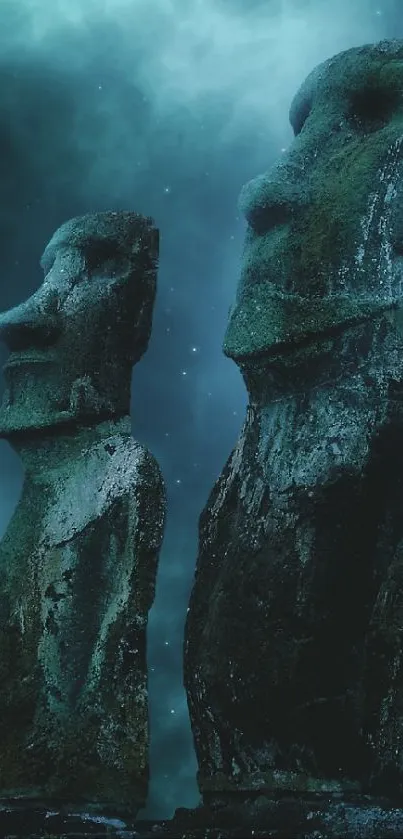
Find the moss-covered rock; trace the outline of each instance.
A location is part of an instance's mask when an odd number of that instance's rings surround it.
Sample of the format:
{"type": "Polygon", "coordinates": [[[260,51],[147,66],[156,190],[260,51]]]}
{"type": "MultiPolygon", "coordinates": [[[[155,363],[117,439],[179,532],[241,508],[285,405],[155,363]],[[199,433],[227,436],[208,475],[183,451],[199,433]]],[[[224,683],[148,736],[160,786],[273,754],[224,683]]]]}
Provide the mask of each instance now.
{"type": "Polygon", "coordinates": [[[290,114],[297,137],[274,170],[254,180],[244,188],[239,202],[250,224],[246,239],[240,284],[224,342],[224,352],[236,360],[252,359],[256,354],[269,353],[277,343],[290,344],[303,338],[306,331],[312,333],[312,319],[318,333],[352,323],[360,308],[371,318],[375,311],[395,304],[401,296],[401,267],[397,264],[395,247],[402,248],[401,188],[403,127],[403,49],[400,41],[391,46],[365,47],[343,53],[317,68],[308,78],[295,98],[290,114]]]}

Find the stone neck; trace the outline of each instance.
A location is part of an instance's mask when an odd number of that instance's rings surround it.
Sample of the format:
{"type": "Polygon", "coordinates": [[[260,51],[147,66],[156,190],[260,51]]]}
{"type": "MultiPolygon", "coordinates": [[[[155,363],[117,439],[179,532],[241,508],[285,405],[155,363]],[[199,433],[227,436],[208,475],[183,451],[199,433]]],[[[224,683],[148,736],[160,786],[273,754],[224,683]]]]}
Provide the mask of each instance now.
{"type": "Polygon", "coordinates": [[[58,426],[44,430],[43,434],[12,435],[9,439],[9,443],[21,459],[25,468],[26,479],[38,483],[48,483],[52,481],[52,476],[71,470],[83,454],[102,441],[116,435],[131,437],[131,420],[129,414],[119,417],[114,417],[93,425],[79,426],[64,431],[58,426]]]}

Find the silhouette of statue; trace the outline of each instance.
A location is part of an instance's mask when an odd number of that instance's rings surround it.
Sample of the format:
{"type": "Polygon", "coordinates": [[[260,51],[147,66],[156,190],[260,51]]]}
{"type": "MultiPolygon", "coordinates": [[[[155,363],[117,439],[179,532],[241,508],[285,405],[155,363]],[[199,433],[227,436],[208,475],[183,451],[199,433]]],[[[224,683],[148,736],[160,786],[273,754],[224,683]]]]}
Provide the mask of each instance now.
{"type": "Polygon", "coordinates": [[[200,521],[199,553],[185,630],[185,683],[199,767],[198,781],[205,805],[216,806],[287,794],[401,793],[403,781],[403,589],[402,585],[403,515],[402,508],[403,464],[403,41],[393,41],[348,50],[321,64],[307,77],[289,111],[296,139],[272,171],[246,185],[239,200],[248,223],[241,276],[224,343],[224,352],[238,364],[250,395],[247,415],[239,440],[211,494],[200,521]]]}
{"type": "Polygon", "coordinates": [[[161,474],[152,455],[132,438],[129,413],[132,368],[145,351],[150,337],[158,257],[158,233],[150,220],[128,212],[109,212],[75,218],[57,229],[41,258],[45,276],[42,286],[24,303],[0,316],[0,337],[11,351],[4,370],[6,389],[0,412],[0,436],[8,440],[24,462],[25,476],[22,495],[0,547],[0,797],[77,807],[92,812],[135,814],[145,803],[148,781],[148,721],[146,643],[148,613],[153,601],[158,556],[163,534],[165,499],[161,474]]]}

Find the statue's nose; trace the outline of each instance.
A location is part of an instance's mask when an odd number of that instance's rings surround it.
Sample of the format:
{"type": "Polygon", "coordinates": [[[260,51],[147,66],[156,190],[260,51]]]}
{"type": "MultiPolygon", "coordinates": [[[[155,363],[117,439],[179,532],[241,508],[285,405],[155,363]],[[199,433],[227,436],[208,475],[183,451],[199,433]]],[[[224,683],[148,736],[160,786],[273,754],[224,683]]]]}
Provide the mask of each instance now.
{"type": "Polygon", "coordinates": [[[49,300],[45,302],[39,295],[33,295],[29,300],[11,309],[0,314],[0,339],[8,348],[11,352],[23,350],[33,347],[44,348],[53,344],[60,332],[60,320],[57,314],[56,304],[51,305],[49,300]]]}
{"type": "Polygon", "coordinates": [[[270,173],[258,176],[249,182],[242,188],[239,198],[239,208],[252,228],[259,234],[267,233],[273,228],[290,221],[293,216],[306,206],[309,202],[308,189],[301,190],[299,183],[301,175],[297,165],[279,165],[270,173]]]}

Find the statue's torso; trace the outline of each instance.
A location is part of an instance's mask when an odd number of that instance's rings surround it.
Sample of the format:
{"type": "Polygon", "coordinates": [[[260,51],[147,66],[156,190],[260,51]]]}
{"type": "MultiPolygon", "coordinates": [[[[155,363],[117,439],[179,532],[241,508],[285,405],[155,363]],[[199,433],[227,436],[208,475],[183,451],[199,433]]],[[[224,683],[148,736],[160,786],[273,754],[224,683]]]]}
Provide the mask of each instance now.
{"type": "Polygon", "coordinates": [[[237,446],[215,487],[201,519],[200,551],[186,628],[185,676],[204,789],[214,789],[213,776],[222,775],[217,786],[242,782],[276,784],[304,784],[304,776],[330,779],[362,777],[370,766],[363,693],[377,674],[369,671],[368,633],[376,596],[403,535],[399,505],[402,460],[397,453],[403,440],[403,425],[394,433],[376,412],[342,412],[342,405],[325,404],[327,423],[320,425],[315,407],[306,421],[313,427],[310,433],[301,408],[268,411],[267,415],[251,412],[237,446]]]}
{"type": "Polygon", "coordinates": [[[70,766],[72,793],[106,798],[129,796],[130,772],[146,776],[148,730],[145,631],[154,590],[157,554],[162,532],[163,490],[156,464],[145,449],[126,436],[116,435],[86,449],[75,467],[55,471],[44,487],[27,479],[19,505],[0,547],[2,597],[8,618],[3,623],[2,635],[10,640],[0,645],[0,663],[4,676],[0,701],[5,707],[0,719],[13,718],[3,729],[1,739],[10,738],[10,753],[5,761],[0,758],[0,784],[20,792],[33,786],[55,795],[66,792],[66,764],[70,766]],[[26,750],[26,760],[21,760],[21,749],[26,750]]]}

